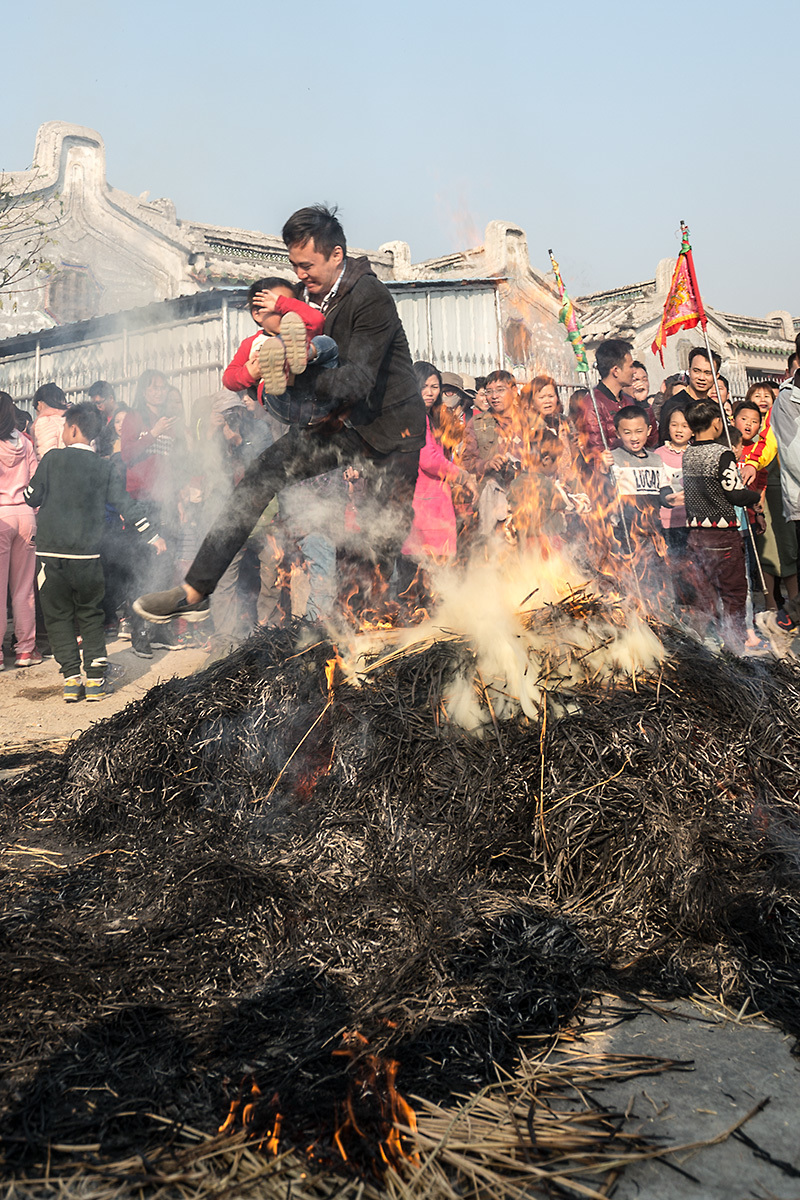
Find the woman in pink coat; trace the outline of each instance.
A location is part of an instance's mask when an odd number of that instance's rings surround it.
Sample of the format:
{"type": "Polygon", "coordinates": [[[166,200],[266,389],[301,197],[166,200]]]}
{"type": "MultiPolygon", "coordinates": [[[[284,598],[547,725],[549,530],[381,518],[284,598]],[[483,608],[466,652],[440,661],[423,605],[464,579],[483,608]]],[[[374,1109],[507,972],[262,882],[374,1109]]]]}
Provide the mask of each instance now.
{"type": "MultiPolygon", "coordinates": [[[[27,667],[41,663],[42,658],[35,646],[35,614],[34,593],[36,516],[24,501],[23,492],[38,467],[32,442],[17,431],[15,407],[11,395],[0,391],[0,595],[3,599],[0,605],[0,645],[6,633],[6,593],[10,590],[16,642],[16,667],[27,667]]],[[[0,656],[0,670],[4,666],[0,656]]]]}
{"type": "Polygon", "coordinates": [[[456,519],[451,490],[454,483],[476,490],[474,478],[448,459],[436,436],[431,420],[431,410],[441,394],[442,381],[439,371],[429,362],[415,362],[414,369],[428,415],[425,445],[420,453],[419,471],[413,503],[414,517],[409,534],[402,548],[403,559],[397,564],[400,580],[399,593],[404,593],[416,573],[418,564],[423,566],[452,560],[456,553],[456,519]]]}

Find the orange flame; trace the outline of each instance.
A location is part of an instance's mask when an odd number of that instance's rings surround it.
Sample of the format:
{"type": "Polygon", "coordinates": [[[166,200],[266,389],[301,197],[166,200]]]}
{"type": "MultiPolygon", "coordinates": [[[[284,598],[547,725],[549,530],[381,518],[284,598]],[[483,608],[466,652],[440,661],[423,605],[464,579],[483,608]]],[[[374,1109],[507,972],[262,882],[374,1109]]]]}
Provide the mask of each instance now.
{"type": "MultiPolygon", "coordinates": [[[[220,1134],[235,1133],[241,1109],[241,1130],[250,1131],[256,1119],[256,1112],[262,1093],[256,1081],[247,1075],[240,1084],[238,1097],[232,1101],[225,1120],[218,1130],[220,1134]],[[245,1089],[249,1083],[249,1092],[245,1093],[245,1089]],[[247,1096],[247,1102],[243,1103],[247,1096]]],[[[259,1148],[264,1148],[273,1156],[278,1154],[278,1145],[282,1120],[281,1112],[276,1112],[271,1129],[259,1140],[259,1148]]],[[[277,1107],[278,1097],[275,1092],[271,1103],[277,1107]]]]}
{"type": "MultiPolygon", "coordinates": [[[[414,1134],[417,1127],[416,1114],[395,1086],[400,1063],[367,1051],[368,1042],[360,1033],[353,1031],[344,1035],[342,1047],[333,1051],[334,1056],[346,1056],[353,1065],[341,1118],[331,1140],[342,1163],[352,1164],[363,1157],[363,1151],[371,1152],[372,1163],[376,1148],[382,1167],[398,1168],[405,1164],[419,1165],[419,1155],[409,1147],[407,1130],[414,1134]]],[[[284,1116],[278,1109],[279,1099],[275,1092],[269,1105],[260,1112],[261,1120],[268,1109],[276,1110],[270,1126],[264,1133],[254,1128],[259,1122],[258,1106],[263,1097],[261,1090],[251,1075],[242,1080],[238,1095],[231,1103],[226,1119],[219,1128],[219,1134],[231,1134],[240,1130],[258,1139],[257,1147],[272,1156],[278,1156],[284,1116]]],[[[312,1159],[321,1159],[320,1142],[314,1141],[305,1147],[305,1154],[312,1159]]]]}
{"type": "Polygon", "coordinates": [[[368,1040],[356,1030],[343,1035],[343,1047],[333,1051],[333,1056],[347,1056],[355,1066],[351,1086],[344,1104],[344,1119],[334,1134],[334,1142],[344,1162],[349,1161],[345,1143],[354,1135],[365,1140],[368,1136],[361,1126],[356,1111],[356,1104],[368,1097],[377,1107],[377,1115],[383,1136],[378,1140],[378,1151],[384,1165],[396,1168],[408,1163],[419,1166],[419,1155],[404,1144],[404,1136],[397,1126],[404,1126],[414,1133],[417,1127],[416,1114],[395,1086],[400,1063],[392,1059],[382,1059],[378,1054],[367,1052],[368,1040]]]}

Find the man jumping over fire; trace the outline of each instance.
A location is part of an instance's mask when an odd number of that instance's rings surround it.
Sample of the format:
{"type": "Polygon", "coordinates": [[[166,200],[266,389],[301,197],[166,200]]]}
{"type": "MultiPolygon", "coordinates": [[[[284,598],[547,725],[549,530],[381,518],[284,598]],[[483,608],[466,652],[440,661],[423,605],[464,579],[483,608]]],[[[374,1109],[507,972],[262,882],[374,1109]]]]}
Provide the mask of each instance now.
{"type": "Polygon", "coordinates": [[[161,624],[180,616],[193,623],[209,616],[209,596],[272,498],[287,485],[351,464],[362,470],[372,504],[364,526],[369,555],[387,581],[411,523],[420,449],[425,442],[425,409],[413,371],[406,337],[389,290],[376,278],[366,257],[348,258],[345,234],[334,210],[318,205],[296,211],[281,231],[292,267],[299,278],[298,297],[324,314],[324,330],[338,345],[339,365],[323,370],[311,363],[290,385],[299,402],[289,407],[299,414],[324,411],[327,415],[313,424],[294,423],[249,466],[228,504],[209,530],[181,586],[139,597],[132,607],[144,619],[161,624]],[[303,396],[317,400],[314,406],[302,404],[303,396]]]}

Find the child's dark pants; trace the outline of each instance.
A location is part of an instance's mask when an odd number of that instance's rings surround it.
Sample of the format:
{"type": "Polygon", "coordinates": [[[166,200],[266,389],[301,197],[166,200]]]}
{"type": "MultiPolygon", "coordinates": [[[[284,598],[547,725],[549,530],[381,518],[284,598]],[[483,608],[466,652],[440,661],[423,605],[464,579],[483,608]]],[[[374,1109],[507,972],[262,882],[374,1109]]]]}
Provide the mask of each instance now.
{"type": "Polygon", "coordinates": [[[65,679],[75,676],[81,672],[81,656],[76,637],[76,628],[81,637],[84,669],[87,678],[103,678],[107,664],[103,614],[104,580],[100,559],[37,558],[37,565],[40,599],[50,646],[65,679]]]}
{"type": "Polygon", "coordinates": [[[704,529],[690,528],[687,548],[696,568],[697,606],[713,617],[716,611],[717,601],[721,601],[724,615],[736,638],[744,644],[746,637],[746,612],[747,586],[742,539],[738,528],[716,529],[704,529]]]}

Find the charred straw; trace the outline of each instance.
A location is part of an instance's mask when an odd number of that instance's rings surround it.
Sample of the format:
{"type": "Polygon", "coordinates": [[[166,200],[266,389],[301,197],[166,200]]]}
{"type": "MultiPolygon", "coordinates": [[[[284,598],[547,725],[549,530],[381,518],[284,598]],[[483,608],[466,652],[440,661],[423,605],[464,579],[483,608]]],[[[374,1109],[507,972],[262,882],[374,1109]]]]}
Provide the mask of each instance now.
{"type": "Polygon", "coordinates": [[[286,1144],[330,1138],[357,1065],[334,1052],[356,1030],[374,1054],[399,1062],[398,1088],[434,1103],[489,1082],[517,1057],[520,1036],[556,1030],[595,987],[679,995],[701,985],[737,1007],[746,999],[796,1036],[800,1033],[800,694],[793,670],[711,655],[673,630],[659,629],[669,654],[659,673],[577,686],[568,708],[553,706],[544,727],[520,715],[477,738],[449,722],[441,700],[453,675],[473,667],[469,648],[456,639],[397,657],[358,686],[340,681],[330,695],[324,670],[333,648],[323,641],[303,649],[294,629],[255,636],[229,659],[192,678],[164,683],[4,788],[2,814],[8,866],[3,877],[0,964],[5,992],[0,1025],[5,1063],[1,1116],[7,1171],[53,1162],[53,1145],[94,1146],[96,1156],[145,1151],[155,1135],[148,1112],[210,1130],[222,1121],[243,1076],[257,1080],[256,1125],[268,1126],[279,1103],[286,1144]]]}

